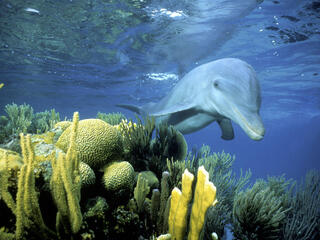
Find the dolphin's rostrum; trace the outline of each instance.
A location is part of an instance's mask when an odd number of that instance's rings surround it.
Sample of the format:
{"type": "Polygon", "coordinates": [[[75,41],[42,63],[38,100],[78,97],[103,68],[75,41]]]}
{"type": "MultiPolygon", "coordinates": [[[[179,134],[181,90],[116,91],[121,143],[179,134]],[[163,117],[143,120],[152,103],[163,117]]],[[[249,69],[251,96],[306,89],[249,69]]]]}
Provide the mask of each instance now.
{"type": "Polygon", "coordinates": [[[252,140],[260,140],[263,138],[265,131],[259,112],[261,103],[260,86],[254,70],[250,65],[240,59],[232,58],[224,58],[201,65],[195,68],[184,76],[171,91],[170,93],[157,103],[149,103],[141,107],[130,105],[120,104],[119,106],[144,115],[154,116],[157,123],[163,122],[172,125],[182,133],[185,134],[193,132],[205,127],[213,121],[217,121],[222,131],[222,138],[227,140],[234,139],[234,132],[232,127],[231,120],[239,125],[252,140]]]}

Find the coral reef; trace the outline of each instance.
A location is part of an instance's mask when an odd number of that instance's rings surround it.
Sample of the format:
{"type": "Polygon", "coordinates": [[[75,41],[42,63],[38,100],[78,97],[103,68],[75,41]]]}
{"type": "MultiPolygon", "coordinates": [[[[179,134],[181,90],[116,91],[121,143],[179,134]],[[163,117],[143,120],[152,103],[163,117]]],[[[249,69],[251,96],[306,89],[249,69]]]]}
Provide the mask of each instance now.
{"type": "MultiPolygon", "coordinates": [[[[118,131],[110,125],[103,121],[98,119],[87,119],[79,121],[79,127],[75,146],[77,157],[81,161],[87,164],[94,169],[102,167],[108,163],[117,160],[121,159],[122,151],[122,143],[120,135],[118,131]]],[[[56,144],[56,146],[66,152],[68,148],[69,144],[69,140],[71,132],[71,126],[69,126],[62,134],[56,144]]]]}
{"type": "MultiPolygon", "coordinates": [[[[282,176],[259,180],[251,187],[246,187],[252,172],[242,173],[238,176],[231,170],[235,157],[224,152],[218,153],[212,152],[208,146],[190,152],[185,160],[185,140],[173,127],[162,125],[156,128],[152,119],[139,120],[135,123],[121,118],[121,122],[113,126],[99,119],[89,119],[80,121],[76,112],[72,121],[57,122],[59,114],[53,111],[46,111],[42,114],[33,114],[32,107],[26,105],[8,107],[10,115],[20,119],[11,119],[5,115],[0,117],[0,136],[2,143],[0,150],[0,239],[26,239],[30,240],[77,239],[81,240],[102,239],[186,239],[188,234],[188,239],[225,239],[225,229],[231,228],[234,239],[251,240],[275,239],[292,240],[290,239],[314,240],[319,239],[320,171],[312,171],[307,174],[305,181],[295,188],[295,182],[282,176]],[[86,153],[95,167],[81,161],[81,156],[86,153]],[[39,125],[34,128],[36,119],[43,119],[48,125],[39,125]],[[33,135],[20,134],[20,142],[17,136],[24,131],[33,135]],[[170,144],[175,146],[182,149],[170,149],[170,144]],[[9,124],[13,129],[3,131],[9,124]],[[13,146],[21,151],[11,151],[13,146]],[[63,150],[58,149],[57,145],[62,146],[63,150]],[[22,123],[21,119],[25,119],[27,123],[22,123]],[[100,146],[101,152],[95,152],[100,146]],[[110,142],[116,144],[110,147],[110,142]]],[[[100,113],[101,118],[115,116],[100,113]]]]}

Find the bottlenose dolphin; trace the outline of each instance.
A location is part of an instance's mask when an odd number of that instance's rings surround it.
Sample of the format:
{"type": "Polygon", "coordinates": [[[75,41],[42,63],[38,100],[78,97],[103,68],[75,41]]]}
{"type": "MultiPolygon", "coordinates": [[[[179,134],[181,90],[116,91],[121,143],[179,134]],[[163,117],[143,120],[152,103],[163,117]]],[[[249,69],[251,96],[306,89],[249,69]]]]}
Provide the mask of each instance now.
{"type": "Polygon", "coordinates": [[[224,58],[201,65],[195,68],[185,75],[169,93],[163,99],[156,103],[149,103],[141,107],[123,104],[117,105],[143,115],[154,116],[157,123],[164,122],[174,127],[184,134],[191,133],[200,129],[215,121],[217,121],[222,131],[222,138],[226,140],[230,140],[234,138],[234,133],[231,120],[239,125],[252,140],[259,140],[263,138],[265,131],[259,112],[261,103],[260,86],[254,70],[250,65],[240,59],[232,58],[224,58]]]}

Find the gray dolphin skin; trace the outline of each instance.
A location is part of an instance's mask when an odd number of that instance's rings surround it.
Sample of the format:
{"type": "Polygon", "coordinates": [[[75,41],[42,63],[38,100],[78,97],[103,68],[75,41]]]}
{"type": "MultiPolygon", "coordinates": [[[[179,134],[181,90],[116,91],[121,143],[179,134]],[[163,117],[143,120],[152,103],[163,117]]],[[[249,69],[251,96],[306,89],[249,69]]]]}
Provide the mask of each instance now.
{"type": "Polygon", "coordinates": [[[155,117],[157,125],[162,122],[172,125],[182,133],[186,134],[194,132],[203,128],[216,120],[222,131],[222,138],[226,140],[230,140],[234,138],[234,133],[231,120],[239,125],[250,138],[254,140],[261,140],[266,132],[259,113],[261,103],[260,86],[254,69],[248,64],[240,59],[232,58],[224,58],[201,65],[195,68],[185,75],[169,93],[163,99],[156,103],[149,103],[141,107],[123,104],[116,105],[135,112],[141,115],[147,115],[155,117]]]}

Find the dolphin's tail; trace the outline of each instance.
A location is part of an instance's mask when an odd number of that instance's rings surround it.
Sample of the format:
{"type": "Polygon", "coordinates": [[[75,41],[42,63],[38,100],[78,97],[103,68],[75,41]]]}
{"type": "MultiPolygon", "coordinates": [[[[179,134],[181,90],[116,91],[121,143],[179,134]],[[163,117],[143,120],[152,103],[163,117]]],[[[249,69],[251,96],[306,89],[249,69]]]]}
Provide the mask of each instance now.
{"type": "Polygon", "coordinates": [[[139,114],[140,115],[144,115],[146,114],[141,107],[133,105],[127,104],[117,104],[116,106],[127,109],[134,112],[139,114]]]}

